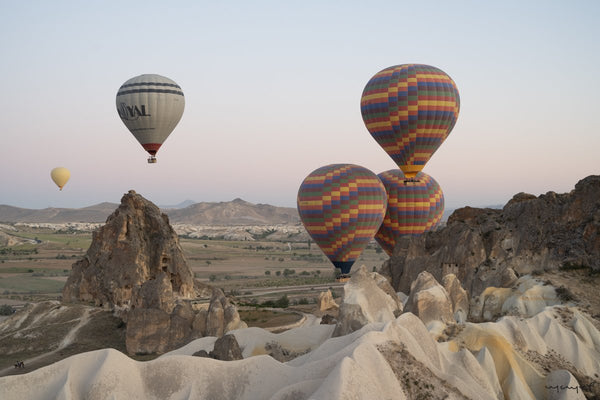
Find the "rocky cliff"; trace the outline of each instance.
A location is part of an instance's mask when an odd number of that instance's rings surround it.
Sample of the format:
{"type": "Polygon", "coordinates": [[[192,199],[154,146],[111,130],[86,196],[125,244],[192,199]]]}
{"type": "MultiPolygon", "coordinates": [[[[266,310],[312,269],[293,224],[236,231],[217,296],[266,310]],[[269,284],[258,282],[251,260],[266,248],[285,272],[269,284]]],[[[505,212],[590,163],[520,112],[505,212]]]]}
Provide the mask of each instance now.
{"type": "Polygon", "coordinates": [[[573,192],[562,194],[551,192],[538,196],[522,193],[517,194],[501,209],[480,209],[467,207],[456,210],[450,217],[445,228],[414,238],[405,237],[399,240],[389,261],[381,270],[390,277],[394,288],[405,293],[409,293],[411,284],[421,271],[428,271],[439,281],[449,273],[455,274],[472,296],[479,296],[488,286],[507,287],[515,283],[519,275],[563,268],[589,268],[591,272],[600,272],[600,176],[590,176],[577,183],[573,192]]]}
{"type": "Polygon", "coordinates": [[[130,191],[122,197],[120,206],[109,216],[104,226],[94,232],[92,242],[84,258],[73,265],[71,273],[63,290],[63,300],[68,302],[74,300],[93,302],[98,306],[159,308],[170,313],[174,306],[173,300],[177,297],[184,298],[194,298],[194,284],[192,272],[187,265],[176,234],[169,224],[168,217],[160,212],[159,208],[134,191],[130,191]]]}
{"type": "Polygon", "coordinates": [[[222,336],[226,331],[245,326],[235,308],[220,290],[195,281],[181,249],[177,235],[169,223],[168,217],[155,205],[132,190],[122,197],[120,206],[108,218],[105,225],[93,234],[93,240],[84,258],[74,264],[62,294],[64,302],[86,302],[110,309],[114,309],[127,325],[126,344],[128,353],[161,353],[180,346],[193,339],[208,335],[222,336]],[[210,303],[203,306],[192,303],[199,297],[211,297],[210,303]]]}

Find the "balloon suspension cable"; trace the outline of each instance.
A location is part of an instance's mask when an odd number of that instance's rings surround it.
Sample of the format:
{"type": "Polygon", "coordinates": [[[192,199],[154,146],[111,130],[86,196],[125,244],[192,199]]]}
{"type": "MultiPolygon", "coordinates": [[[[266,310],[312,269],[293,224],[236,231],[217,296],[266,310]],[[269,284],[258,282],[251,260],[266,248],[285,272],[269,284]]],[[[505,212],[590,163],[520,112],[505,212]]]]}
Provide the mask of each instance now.
{"type": "Polygon", "coordinates": [[[149,164],[156,163],[157,163],[157,161],[156,157],[155,157],[151,155],[148,159],[147,161],[149,164]]]}

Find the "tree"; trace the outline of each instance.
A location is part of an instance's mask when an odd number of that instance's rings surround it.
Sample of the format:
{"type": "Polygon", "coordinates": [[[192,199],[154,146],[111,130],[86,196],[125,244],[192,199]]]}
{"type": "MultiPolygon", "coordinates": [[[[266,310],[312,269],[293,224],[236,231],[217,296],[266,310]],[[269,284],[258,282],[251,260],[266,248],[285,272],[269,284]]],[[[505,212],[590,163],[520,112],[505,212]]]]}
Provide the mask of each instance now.
{"type": "Polygon", "coordinates": [[[216,281],[217,277],[215,274],[211,274],[209,277],[210,282],[212,282],[216,281]]]}
{"type": "Polygon", "coordinates": [[[282,308],[287,308],[289,305],[289,300],[287,296],[285,294],[275,302],[275,307],[282,308]]]}
{"type": "Polygon", "coordinates": [[[16,311],[9,305],[1,305],[0,308],[0,315],[7,316],[7,315],[11,315],[16,311]]]}
{"type": "Polygon", "coordinates": [[[271,271],[269,270],[267,270],[263,273],[266,275],[271,275],[271,271]]]}
{"type": "Polygon", "coordinates": [[[276,276],[280,276],[281,275],[281,271],[277,270],[279,271],[276,271],[276,276]]]}

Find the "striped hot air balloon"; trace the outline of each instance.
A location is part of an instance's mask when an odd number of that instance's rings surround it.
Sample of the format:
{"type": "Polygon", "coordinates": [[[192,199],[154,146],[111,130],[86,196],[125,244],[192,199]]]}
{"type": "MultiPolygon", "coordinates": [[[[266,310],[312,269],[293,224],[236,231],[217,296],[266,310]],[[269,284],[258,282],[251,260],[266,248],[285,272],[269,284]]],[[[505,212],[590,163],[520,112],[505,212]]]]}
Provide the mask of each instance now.
{"type": "Polygon", "coordinates": [[[383,172],[378,175],[386,189],[388,200],[388,206],[384,220],[375,238],[389,256],[393,253],[397,238],[403,235],[419,235],[436,228],[440,224],[444,209],[444,197],[440,185],[430,176],[423,172],[419,172],[414,179],[407,179],[399,168],[383,172]]]}
{"type": "Polygon", "coordinates": [[[389,67],[379,72],[371,78],[364,89],[361,100],[361,111],[364,123],[373,137],[395,162],[408,178],[413,178],[423,167],[453,129],[459,114],[460,104],[459,94],[455,83],[447,74],[435,67],[417,64],[406,64],[389,67]]]}
{"type": "Polygon", "coordinates": [[[297,205],[301,220],[309,234],[336,268],[340,268],[344,276],[350,272],[351,267],[378,230],[385,214],[387,199],[384,186],[376,175],[368,169],[352,164],[331,164],[317,169],[306,177],[299,188],[297,199],[297,205]]]}
{"type": "Polygon", "coordinates": [[[146,74],[129,79],[120,87],[116,96],[116,106],[120,118],[133,135],[150,155],[148,163],[156,163],[155,155],[161,146],[174,129],[182,117],[185,105],[184,95],[180,86],[170,79],[156,74],[146,74]]]}

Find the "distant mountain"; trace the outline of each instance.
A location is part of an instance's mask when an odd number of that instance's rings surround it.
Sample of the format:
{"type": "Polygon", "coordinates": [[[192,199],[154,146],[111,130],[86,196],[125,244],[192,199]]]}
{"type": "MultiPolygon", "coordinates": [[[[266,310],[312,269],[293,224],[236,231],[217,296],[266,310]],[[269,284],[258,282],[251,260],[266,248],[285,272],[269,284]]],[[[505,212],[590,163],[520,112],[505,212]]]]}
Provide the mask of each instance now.
{"type": "Polygon", "coordinates": [[[27,209],[5,205],[0,205],[0,221],[12,223],[21,222],[46,223],[88,222],[105,222],[106,218],[118,207],[119,204],[104,202],[99,204],[87,207],[75,209],[67,208],[53,208],[53,207],[42,209],[27,209]]]}
{"type": "Polygon", "coordinates": [[[179,209],[187,207],[197,203],[193,200],[189,200],[189,199],[175,205],[161,205],[158,207],[164,210],[169,209],[179,209]]]}
{"type": "MultiPolygon", "coordinates": [[[[171,223],[201,225],[258,225],[291,224],[301,223],[296,208],[286,207],[280,207],[264,204],[253,204],[238,198],[228,202],[204,202],[196,203],[191,200],[187,200],[175,205],[160,206],[161,210],[168,215],[171,223]]],[[[28,209],[5,205],[0,205],[0,222],[14,223],[19,222],[42,223],[63,223],[74,222],[103,223],[110,214],[119,206],[115,203],[105,202],[95,205],[79,209],[63,208],[28,209]]],[[[445,209],[442,221],[445,222],[455,209],[445,209]]],[[[503,205],[491,205],[482,208],[502,209],[503,205]]]]}
{"type": "Polygon", "coordinates": [[[175,209],[165,210],[170,219],[171,223],[185,223],[197,225],[260,225],[283,224],[295,224],[300,222],[299,216],[296,208],[280,207],[264,204],[253,204],[238,198],[229,202],[205,202],[197,203],[181,209],[175,209]]]}
{"type": "MultiPolygon", "coordinates": [[[[264,204],[253,204],[238,198],[228,202],[205,202],[195,203],[183,208],[169,207],[161,207],[162,211],[168,215],[171,223],[184,223],[196,225],[256,225],[295,224],[300,222],[296,208],[280,207],[264,204]]],[[[103,223],[112,212],[117,208],[118,204],[106,202],[87,207],[75,209],[64,208],[28,209],[4,205],[0,205],[0,222],[14,223],[18,222],[41,223],[63,223],[74,222],[103,223]]],[[[190,200],[179,204],[183,205],[190,200]]]]}

